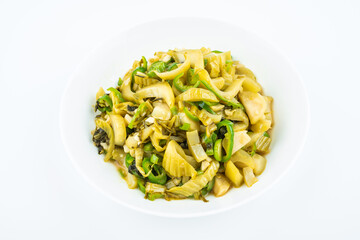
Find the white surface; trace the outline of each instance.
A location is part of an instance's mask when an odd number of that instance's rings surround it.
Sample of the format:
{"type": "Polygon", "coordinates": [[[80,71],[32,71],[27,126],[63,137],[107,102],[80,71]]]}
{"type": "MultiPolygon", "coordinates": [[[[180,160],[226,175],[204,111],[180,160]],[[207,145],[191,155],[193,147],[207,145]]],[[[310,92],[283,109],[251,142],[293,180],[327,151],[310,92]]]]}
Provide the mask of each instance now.
{"type": "MultiPolygon", "coordinates": [[[[1,100],[3,104],[1,118],[0,207],[0,239],[143,239],[156,234],[175,239],[193,238],[222,239],[230,238],[259,239],[360,239],[360,214],[359,167],[358,144],[360,113],[358,106],[360,38],[359,30],[360,8],[358,1],[273,1],[224,1],[220,4],[213,1],[180,3],[136,1],[136,4],[105,1],[31,1],[1,1],[0,6],[0,62],[1,100]],[[101,195],[94,189],[75,171],[62,146],[58,125],[60,96],[70,75],[91,49],[120,30],[149,19],[173,16],[203,16],[232,21],[255,32],[284,50],[301,74],[307,87],[311,105],[312,123],[309,136],[304,152],[289,173],[269,191],[255,200],[235,210],[214,216],[185,220],[168,219],[145,215],[123,207],[101,195]]],[[[161,27],[154,26],[154,34],[158,33],[161,38],[161,27]]]]}
{"type": "Polygon", "coordinates": [[[60,115],[60,128],[66,149],[77,169],[88,181],[106,195],[118,202],[137,210],[161,216],[184,217],[203,216],[229,210],[258,196],[270,187],[282,177],[294,163],[303,148],[309,127],[309,109],[307,96],[302,82],[296,71],[288,61],[279,51],[256,35],[234,25],[214,20],[194,18],[172,18],[163,20],[151,21],[137,26],[128,31],[120,33],[104,43],[92,52],[90,56],[77,68],[68,85],[62,100],[60,115]],[[244,186],[239,189],[233,189],[222,198],[208,197],[209,202],[205,204],[201,201],[186,200],[168,202],[164,200],[159,200],[155,203],[144,199],[141,191],[131,191],[127,188],[127,184],[121,178],[116,168],[102,161],[103,157],[98,155],[96,149],[91,141],[90,133],[95,127],[93,121],[96,114],[90,108],[94,103],[94,97],[100,86],[106,88],[116,85],[119,76],[124,76],[133,61],[141,56],[152,57],[154,52],[175,48],[199,48],[203,45],[206,38],[206,47],[213,49],[230,50],[235,59],[239,60],[255,72],[258,80],[262,85],[266,94],[272,96],[275,100],[273,104],[275,122],[278,127],[273,131],[272,151],[267,157],[268,162],[266,170],[259,178],[259,182],[249,189],[244,186]],[[144,44],[143,36],[149,36],[153,34],[153,25],[161,25],[166,30],[166,37],[144,44]],[[222,36],[213,36],[213,32],[222,32],[222,36]],[[179,35],[179,31],[185,34],[179,35]]]}

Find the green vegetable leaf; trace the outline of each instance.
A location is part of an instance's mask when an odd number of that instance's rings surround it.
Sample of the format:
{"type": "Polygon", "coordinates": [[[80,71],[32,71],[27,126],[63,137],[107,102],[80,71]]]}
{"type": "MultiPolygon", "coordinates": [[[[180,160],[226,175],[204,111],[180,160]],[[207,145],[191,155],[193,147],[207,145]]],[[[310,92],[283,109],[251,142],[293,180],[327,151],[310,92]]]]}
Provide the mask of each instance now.
{"type": "Polygon", "coordinates": [[[181,130],[188,131],[190,128],[190,124],[188,123],[184,123],[183,125],[179,127],[181,130]]]}
{"type": "Polygon", "coordinates": [[[119,86],[121,86],[123,82],[122,78],[120,77],[119,76],[118,85],[119,86]]]}
{"type": "Polygon", "coordinates": [[[154,71],[160,72],[164,72],[166,70],[166,66],[165,62],[159,61],[155,62],[150,66],[150,67],[147,75],[151,78],[157,78],[157,76],[154,71]]]}

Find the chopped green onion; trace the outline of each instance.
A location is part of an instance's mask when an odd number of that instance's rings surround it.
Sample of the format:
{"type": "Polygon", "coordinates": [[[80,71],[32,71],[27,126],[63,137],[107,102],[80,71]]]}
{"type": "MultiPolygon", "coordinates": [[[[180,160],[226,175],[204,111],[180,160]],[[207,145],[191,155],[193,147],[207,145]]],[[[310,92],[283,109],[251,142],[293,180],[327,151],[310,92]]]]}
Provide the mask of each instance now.
{"type": "Polygon", "coordinates": [[[153,201],[154,201],[155,199],[162,198],[165,196],[161,193],[149,193],[147,196],[148,200],[153,201]]]}
{"type": "Polygon", "coordinates": [[[224,53],[222,51],[216,50],[211,51],[214,53],[224,53]]]}
{"type": "Polygon", "coordinates": [[[169,60],[166,62],[165,62],[167,66],[172,63],[174,63],[174,61],[175,61],[173,57],[171,57],[170,60],[169,60]]]}
{"type": "Polygon", "coordinates": [[[270,136],[267,132],[264,132],[263,136],[267,137],[271,137],[270,136]]]}
{"type": "Polygon", "coordinates": [[[126,133],[128,137],[132,132],[133,134],[134,130],[135,129],[129,129],[131,128],[126,127],[126,133]]]}
{"type": "Polygon", "coordinates": [[[224,97],[211,86],[208,82],[204,80],[200,80],[203,85],[209,90],[214,93],[217,97],[225,103],[225,105],[231,106],[235,108],[242,108],[240,109],[245,110],[244,106],[240,103],[236,101],[232,101],[227,99],[224,97]]]}
{"type": "Polygon", "coordinates": [[[106,94],[105,94],[97,100],[95,108],[95,111],[98,110],[102,112],[111,112],[112,110],[113,104],[111,98],[106,94]]]}
{"type": "Polygon", "coordinates": [[[134,78],[137,72],[140,72],[145,73],[146,71],[147,70],[143,67],[138,67],[132,72],[131,79],[132,83],[134,80],[134,78]]]}
{"type": "Polygon", "coordinates": [[[188,117],[192,120],[195,121],[199,121],[199,118],[198,117],[193,115],[187,108],[188,107],[184,107],[183,110],[187,117],[188,117]]]}
{"type": "Polygon", "coordinates": [[[146,190],[145,192],[146,189],[145,187],[145,183],[144,179],[138,178],[137,179],[137,183],[139,190],[145,194],[146,190]]]}
{"type": "Polygon", "coordinates": [[[169,71],[173,70],[177,68],[178,68],[177,65],[177,63],[175,62],[167,66],[166,70],[169,71]]]}
{"type": "Polygon", "coordinates": [[[174,106],[170,109],[173,116],[178,114],[178,108],[175,106],[174,106]]]}
{"type": "Polygon", "coordinates": [[[204,67],[206,67],[208,63],[208,59],[204,59],[204,67]]]}
{"type": "Polygon", "coordinates": [[[189,83],[194,85],[195,83],[196,85],[199,80],[199,75],[197,74],[195,74],[195,70],[192,68],[191,68],[188,70],[187,77],[189,83]]]}
{"type": "Polygon", "coordinates": [[[127,153],[125,159],[125,163],[126,167],[130,168],[129,167],[131,164],[132,166],[132,164],[135,159],[135,158],[130,155],[130,153],[127,153]]]}
{"type": "Polygon", "coordinates": [[[144,147],[144,151],[147,152],[151,152],[154,148],[151,142],[149,142],[145,144],[144,147]]]}
{"type": "Polygon", "coordinates": [[[120,168],[118,170],[119,174],[120,172],[121,177],[125,178],[124,177],[126,176],[126,172],[125,174],[124,169],[120,168]]]}
{"type": "Polygon", "coordinates": [[[214,153],[214,144],[217,138],[217,136],[215,132],[213,132],[210,137],[207,137],[205,133],[202,136],[202,142],[205,147],[205,151],[207,155],[212,156],[214,153]]]}
{"type": "Polygon", "coordinates": [[[157,164],[159,160],[159,157],[158,157],[154,154],[153,153],[150,159],[150,162],[154,164],[157,164]]]}
{"type": "Polygon", "coordinates": [[[197,171],[197,175],[201,175],[205,173],[203,172],[205,171],[199,170],[197,171]]]}
{"type": "Polygon", "coordinates": [[[226,70],[229,74],[230,73],[232,64],[233,64],[233,61],[231,60],[226,60],[225,64],[226,68],[226,70]]]}
{"type": "Polygon", "coordinates": [[[201,191],[202,196],[204,196],[210,192],[211,192],[212,188],[213,189],[215,181],[215,176],[214,178],[207,183],[207,184],[201,191]]]}
{"type": "Polygon", "coordinates": [[[148,74],[147,75],[151,78],[157,78],[157,76],[154,71],[160,72],[164,72],[166,70],[166,66],[165,62],[159,61],[155,62],[150,66],[150,67],[148,71],[148,74]]]}
{"type": "Polygon", "coordinates": [[[190,128],[190,124],[188,123],[184,123],[183,125],[179,127],[181,130],[188,131],[190,128]]]}
{"type": "Polygon", "coordinates": [[[217,161],[225,162],[229,160],[231,157],[234,144],[234,137],[233,122],[230,121],[226,119],[217,124],[217,128],[220,132],[221,127],[226,127],[227,133],[225,134],[225,138],[228,138],[229,142],[229,143],[226,148],[226,154],[223,158],[221,155],[219,155],[220,151],[218,148],[221,148],[221,145],[219,146],[216,145],[220,143],[218,139],[215,143],[214,150],[214,156],[217,161]]]}
{"type": "Polygon", "coordinates": [[[220,103],[214,102],[202,101],[205,103],[209,106],[213,106],[218,104],[220,103]]]}
{"type": "Polygon", "coordinates": [[[217,161],[221,161],[223,157],[222,156],[222,139],[219,139],[215,141],[214,148],[214,157],[217,161]]]}
{"type": "Polygon", "coordinates": [[[162,166],[155,164],[151,163],[151,161],[149,158],[145,157],[143,160],[142,165],[143,168],[146,174],[148,174],[151,170],[151,172],[148,176],[148,178],[150,182],[158,184],[163,185],[166,183],[167,179],[167,175],[165,170],[162,166]]]}
{"type": "Polygon", "coordinates": [[[203,102],[199,102],[197,103],[200,108],[204,109],[210,113],[213,114],[217,114],[209,107],[211,106],[208,106],[205,102],[201,101],[203,102]]]}
{"type": "Polygon", "coordinates": [[[183,73],[181,73],[175,77],[173,81],[173,83],[175,87],[178,91],[183,92],[191,88],[195,88],[199,86],[200,82],[201,81],[197,81],[194,85],[184,85],[184,84],[180,79],[183,75],[183,73]]]}
{"type": "Polygon", "coordinates": [[[128,128],[132,129],[134,126],[135,121],[136,121],[147,108],[146,102],[142,102],[144,103],[141,103],[135,113],[130,122],[128,126],[128,128]]]}
{"type": "Polygon", "coordinates": [[[142,58],[142,67],[146,69],[147,71],[147,61],[145,57],[143,55],[142,58]]]}
{"type": "Polygon", "coordinates": [[[166,145],[167,141],[166,139],[162,139],[159,141],[159,145],[162,146],[166,145]]]}
{"type": "Polygon", "coordinates": [[[252,156],[254,156],[256,152],[257,148],[256,143],[254,143],[252,149],[251,153],[249,154],[252,156]]]}
{"type": "Polygon", "coordinates": [[[119,76],[118,85],[119,86],[121,86],[123,82],[122,78],[120,77],[119,76]]]}
{"type": "Polygon", "coordinates": [[[121,93],[116,89],[112,87],[111,87],[107,89],[108,91],[112,92],[119,101],[120,102],[125,102],[125,101],[121,93]]]}

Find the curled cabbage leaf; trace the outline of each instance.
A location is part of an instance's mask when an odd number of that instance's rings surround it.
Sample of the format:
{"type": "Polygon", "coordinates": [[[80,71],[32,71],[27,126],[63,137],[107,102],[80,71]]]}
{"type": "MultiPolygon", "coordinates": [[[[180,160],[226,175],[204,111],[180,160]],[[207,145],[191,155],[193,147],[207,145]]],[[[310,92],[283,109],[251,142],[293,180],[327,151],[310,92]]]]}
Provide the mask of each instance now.
{"type": "Polygon", "coordinates": [[[158,102],[154,102],[153,104],[154,108],[151,114],[154,118],[162,120],[170,120],[171,116],[171,114],[169,106],[165,103],[158,102]]]}
{"type": "Polygon", "coordinates": [[[142,166],[143,157],[144,153],[144,150],[141,148],[136,148],[135,151],[135,165],[138,170],[142,175],[142,176],[147,177],[149,174],[150,176],[151,171],[150,171],[146,174],[142,166]]]}
{"type": "Polygon", "coordinates": [[[136,97],[134,92],[131,89],[131,78],[129,77],[125,79],[124,80],[121,86],[121,92],[123,97],[126,101],[133,102],[137,102],[137,97],[136,97]]]}
{"type": "Polygon", "coordinates": [[[198,132],[200,129],[200,125],[199,121],[195,121],[191,119],[182,111],[183,112],[179,112],[178,115],[180,119],[181,124],[188,123],[190,126],[189,131],[197,130],[198,132]]]}
{"type": "Polygon", "coordinates": [[[164,168],[171,176],[178,177],[186,176],[195,177],[197,173],[193,166],[187,161],[187,157],[184,151],[181,147],[176,141],[172,140],[171,140],[167,146],[164,156],[163,160],[162,165],[164,168]]]}
{"type": "Polygon", "coordinates": [[[125,115],[131,113],[132,115],[132,111],[129,111],[128,106],[133,107],[135,106],[135,104],[131,102],[120,102],[122,103],[115,104],[113,107],[113,109],[115,113],[120,115],[124,117],[125,115]]]}
{"type": "Polygon", "coordinates": [[[185,59],[185,54],[190,60],[190,66],[193,68],[204,68],[204,60],[203,55],[200,49],[187,49],[185,50],[177,51],[174,53],[175,61],[176,59],[179,63],[180,62],[184,59],[185,59]]]}
{"type": "Polygon", "coordinates": [[[176,102],[183,101],[188,101],[192,102],[199,101],[218,102],[218,100],[215,95],[210,91],[206,89],[198,88],[190,88],[176,97],[176,102]]]}
{"type": "Polygon", "coordinates": [[[187,197],[192,195],[197,192],[198,192],[204,187],[205,187],[208,182],[213,179],[213,178],[216,174],[219,168],[220,164],[216,161],[212,161],[206,171],[201,175],[199,175],[185,183],[184,185],[176,187],[174,187],[166,191],[168,192],[185,196],[187,197]]]}
{"type": "Polygon", "coordinates": [[[215,86],[219,89],[222,89],[223,88],[225,83],[225,79],[223,77],[220,77],[216,78],[212,78],[211,80],[215,86]]]}
{"type": "Polygon", "coordinates": [[[249,167],[252,169],[256,168],[255,167],[255,163],[252,157],[245,151],[241,149],[236,152],[236,153],[231,156],[230,161],[232,161],[238,168],[242,168],[249,167]]]}
{"type": "Polygon", "coordinates": [[[224,164],[225,168],[225,176],[233,183],[234,187],[240,187],[243,181],[243,177],[239,170],[234,164],[232,161],[228,161],[224,164]]]}
{"type": "Polygon", "coordinates": [[[225,109],[224,114],[225,112],[226,119],[232,120],[238,122],[242,122],[243,124],[244,129],[243,130],[247,129],[249,125],[249,121],[248,117],[245,112],[241,109],[225,109]]]}
{"type": "Polygon", "coordinates": [[[114,133],[114,139],[115,145],[121,146],[124,145],[126,138],[126,130],[125,121],[123,117],[119,115],[115,114],[109,114],[110,119],[112,128],[114,133]]]}
{"type": "Polygon", "coordinates": [[[209,73],[206,70],[202,69],[197,72],[199,75],[200,79],[206,81],[216,93],[220,95],[226,99],[230,101],[231,100],[237,95],[242,88],[242,86],[241,86],[244,79],[242,78],[235,78],[229,86],[223,91],[220,90],[214,83],[210,77],[209,73]]]}
{"type": "Polygon", "coordinates": [[[141,89],[136,92],[135,96],[140,99],[153,97],[158,98],[162,98],[167,103],[170,108],[174,106],[175,102],[175,98],[171,87],[167,82],[163,82],[161,83],[160,83],[148,86],[141,89]]]}
{"type": "Polygon", "coordinates": [[[160,140],[166,140],[170,137],[162,134],[162,130],[161,126],[156,126],[158,127],[154,127],[154,131],[152,135],[150,135],[150,137],[152,144],[156,150],[156,151],[161,152],[165,150],[166,149],[166,145],[162,147],[161,145],[160,147],[160,140]]]}
{"type": "Polygon", "coordinates": [[[111,128],[110,124],[105,121],[101,119],[96,119],[95,122],[96,126],[104,130],[108,136],[109,140],[109,146],[107,150],[107,152],[104,159],[105,162],[109,161],[111,157],[115,146],[114,135],[113,129],[111,128]]]}
{"type": "Polygon", "coordinates": [[[157,76],[163,80],[171,80],[175,78],[178,75],[182,73],[184,73],[185,75],[186,71],[190,68],[190,58],[185,55],[185,62],[183,63],[177,68],[171,71],[165,72],[159,73],[161,72],[154,71],[157,76]]]}
{"type": "Polygon", "coordinates": [[[207,64],[205,68],[209,73],[212,78],[215,78],[219,76],[220,72],[220,58],[217,54],[213,53],[211,53],[205,56],[204,55],[204,59],[206,59],[208,63],[207,64]]]}
{"type": "Polygon", "coordinates": [[[256,124],[257,122],[265,117],[264,115],[267,105],[267,104],[263,96],[258,93],[256,93],[248,91],[244,91],[239,94],[239,97],[246,110],[247,115],[248,114],[251,124],[256,124]]]}

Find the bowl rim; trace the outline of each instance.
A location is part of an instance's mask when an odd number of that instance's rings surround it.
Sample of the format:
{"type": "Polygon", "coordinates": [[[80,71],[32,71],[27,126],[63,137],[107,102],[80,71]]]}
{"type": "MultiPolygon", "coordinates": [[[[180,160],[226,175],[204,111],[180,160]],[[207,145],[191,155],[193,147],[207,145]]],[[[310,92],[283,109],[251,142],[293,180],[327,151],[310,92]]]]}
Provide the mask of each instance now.
{"type": "Polygon", "coordinates": [[[263,38],[257,33],[232,22],[224,21],[223,19],[199,17],[168,17],[164,18],[160,18],[148,21],[146,21],[126,27],[121,31],[117,32],[94,46],[82,59],[74,69],[67,82],[60,101],[59,128],[62,142],[66,152],[74,167],[79,174],[93,187],[113,201],[120,204],[125,207],[144,213],[161,217],[180,218],[189,218],[207,216],[227,211],[231,209],[236,208],[253,200],[263,194],[270,189],[282,179],[289,171],[293,167],[303,150],[308,137],[311,121],[310,101],[308,95],[306,86],[300,74],[284,51],[268,40],[263,38]],[[255,193],[255,194],[240,202],[236,203],[214,210],[208,210],[203,212],[179,214],[177,213],[169,213],[154,211],[132,205],[115,197],[101,188],[89,177],[84,173],[72,154],[69,146],[65,138],[64,127],[64,104],[66,96],[77,73],[87,60],[103,46],[119,35],[125,33],[134,28],[138,28],[146,24],[167,21],[191,20],[192,19],[199,21],[210,21],[235,27],[259,39],[277,52],[289,65],[292,71],[296,74],[304,96],[304,104],[306,115],[306,121],[304,124],[304,136],[296,151],[284,171],[280,173],[277,177],[271,184],[255,193]]]}

